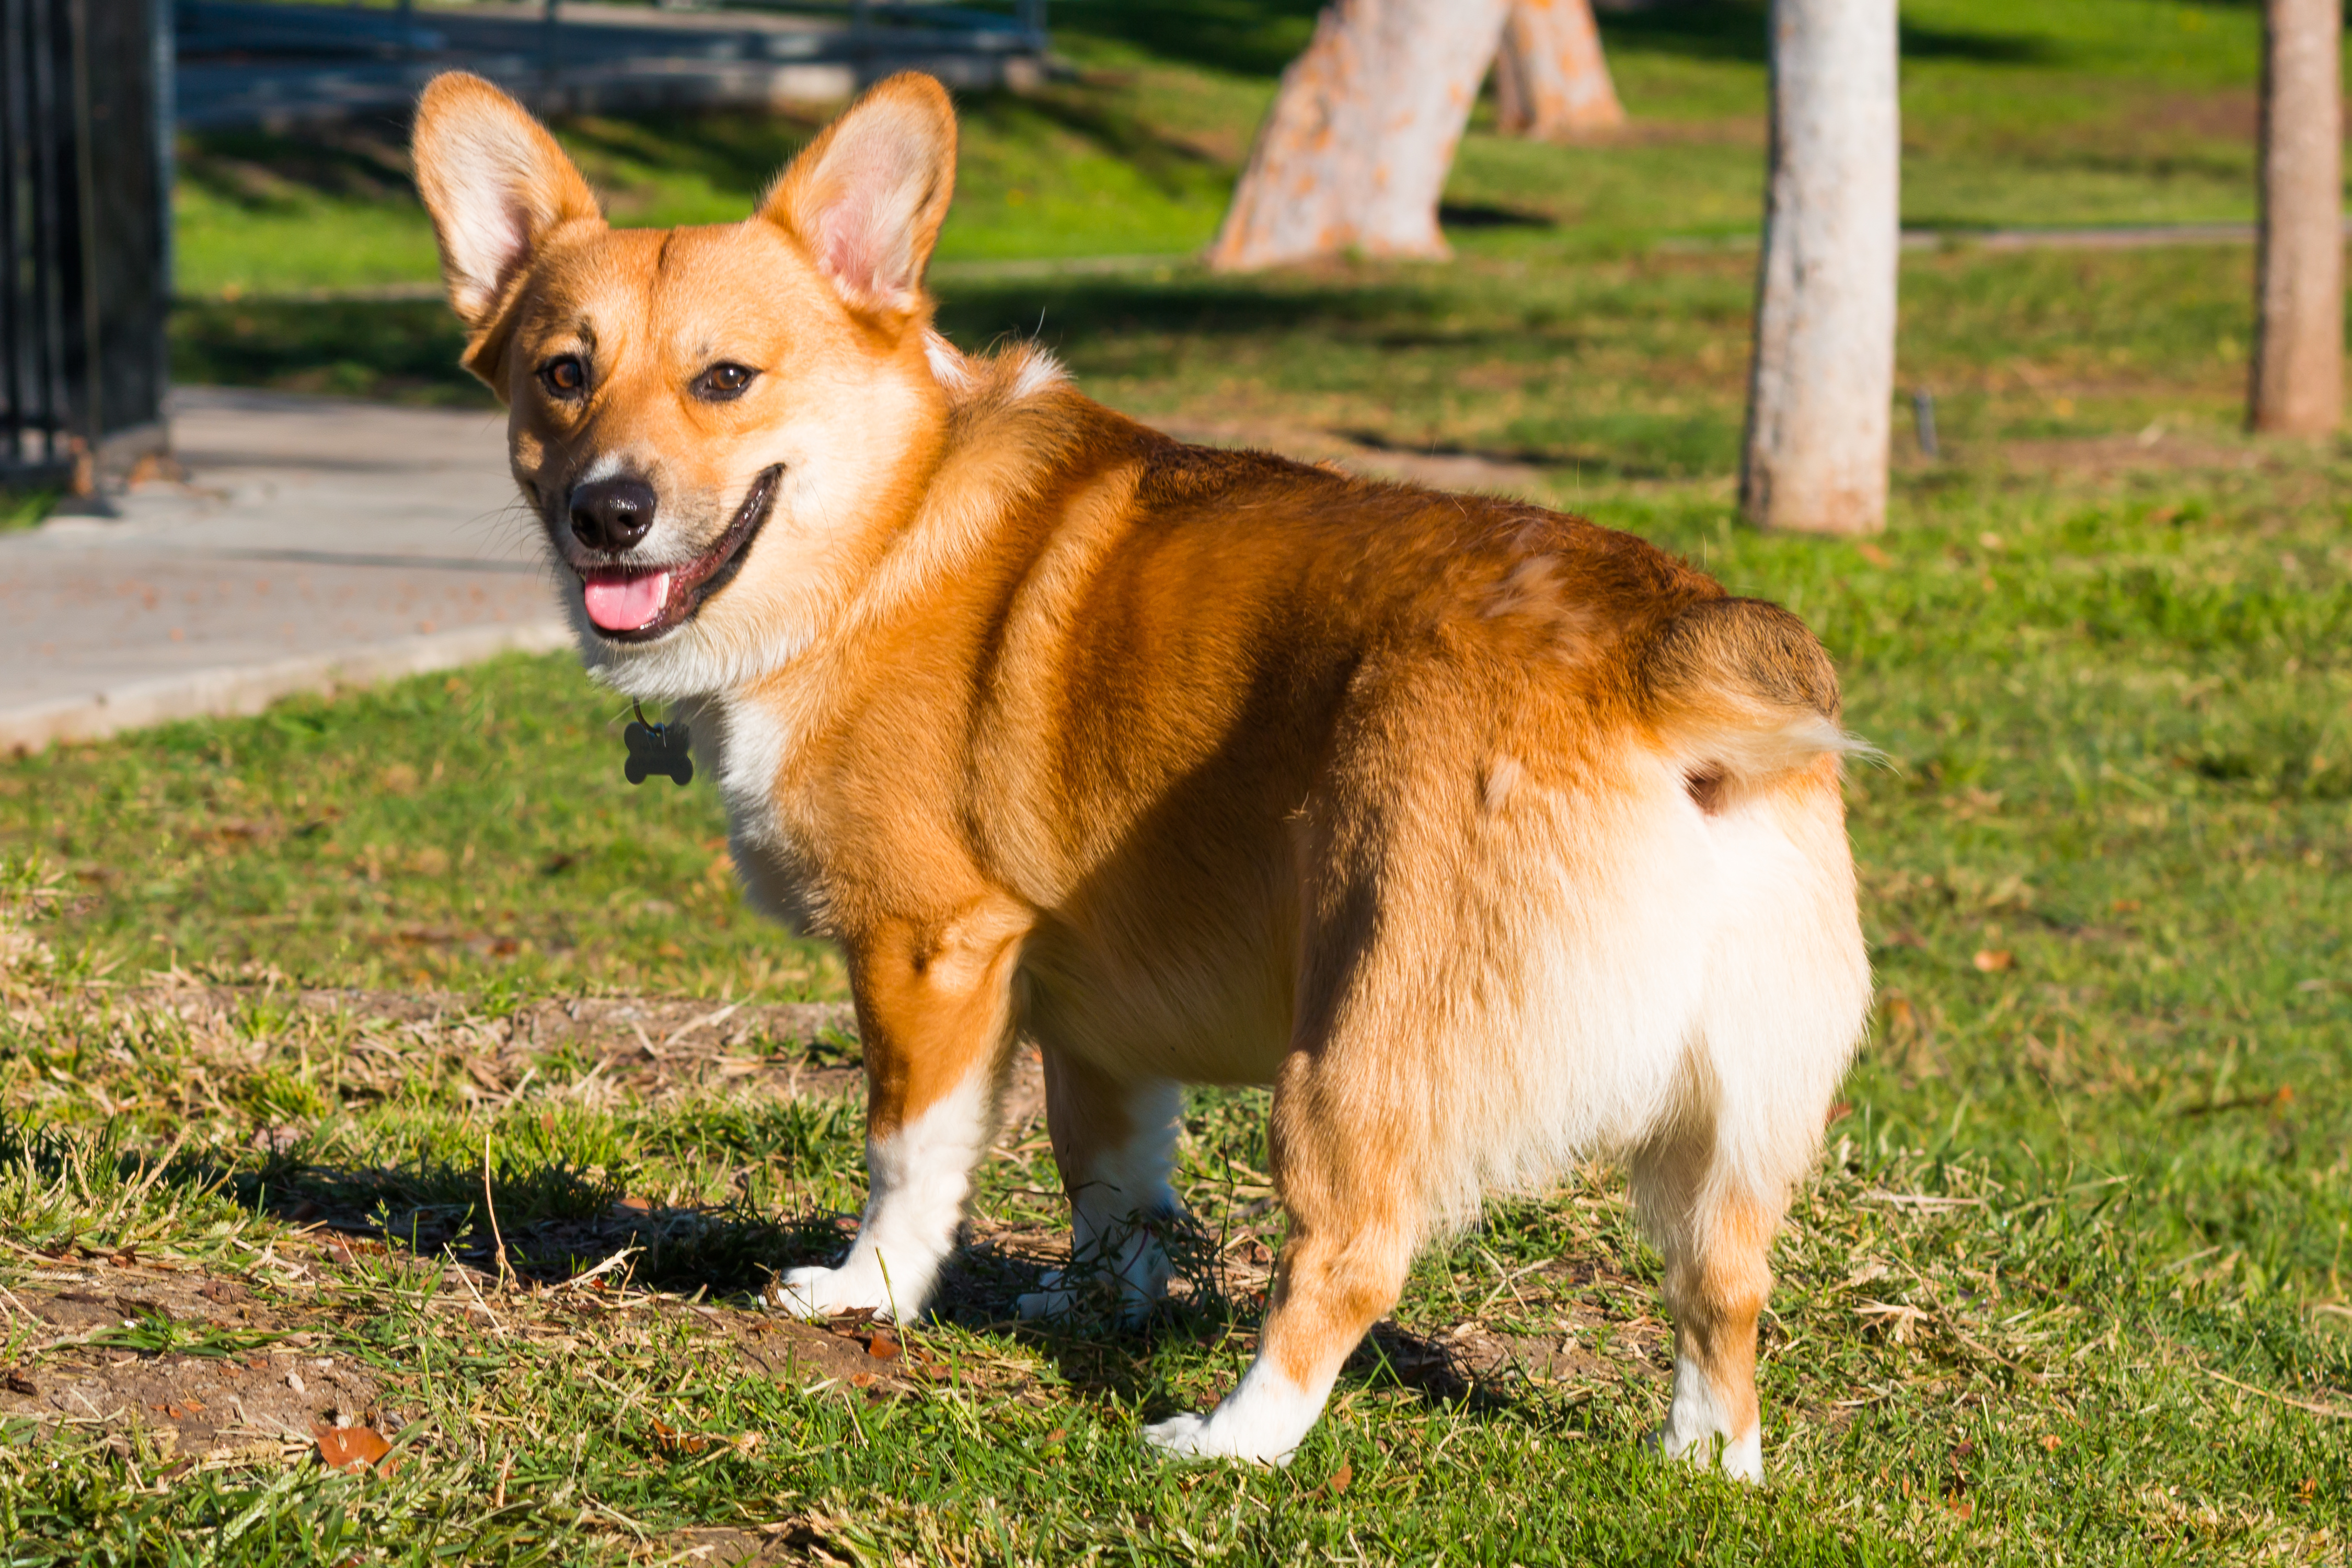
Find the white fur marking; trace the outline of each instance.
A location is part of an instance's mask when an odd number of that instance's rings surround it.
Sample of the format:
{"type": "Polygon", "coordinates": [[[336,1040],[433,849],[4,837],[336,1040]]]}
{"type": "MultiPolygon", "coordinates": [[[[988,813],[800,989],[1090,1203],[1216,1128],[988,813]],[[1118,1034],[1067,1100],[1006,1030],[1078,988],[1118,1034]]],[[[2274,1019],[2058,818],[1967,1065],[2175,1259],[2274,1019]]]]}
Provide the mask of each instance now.
{"type": "Polygon", "coordinates": [[[1757,1484],[1762,1480],[1759,1421],[1743,1434],[1732,1433],[1728,1413],[1723,1408],[1711,1381],[1694,1359],[1677,1355],[1669,1414],[1654,1438],[1664,1455],[1704,1464],[1714,1458],[1728,1478],[1757,1484]]]}
{"type": "Polygon", "coordinates": [[[896,1319],[919,1314],[953,1242],[970,1189],[970,1174],[984,1149],[987,1117],[987,1074],[972,1076],[894,1134],[868,1139],[869,1197],[858,1237],[839,1267],[793,1269],[766,1292],[765,1303],[801,1317],[820,1318],[863,1309],[896,1319]]]}
{"type": "Polygon", "coordinates": [[[1010,390],[1013,401],[1024,400],[1066,382],[1066,374],[1056,359],[1048,352],[1032,347],[1021,366],[1010,390]]]}
{"type": "Polygon", "coordinates": [[[925,358],[934,379],[940,386],[953,392],[968,392],[973,384],[973,375],[964,356],[942,336],[935,331],[926,334],[925,358]]]}
{"type": "Polygon", "coordinates": [[[1286,1465],[1321,1414],[1338,1369],[1313,1389],[1296,1384],[1261,1352],[1233,1394],[1207,1415],[1181,1415],[1145,1427],[1146,1441],[1167,1456],[1177,1458],[1235,1458],[1260,1464],[1286,1465]]]}
{"type": "Polygon", "coordinates": [[[1065,1317],[1076,1311],[1090,1285],[1100,1283],[1116,1289],[1125,1320],[1139,1321],[1164,1294],[1172,1268],[1154,1222],[1179,1214],[1179,1204],[1167,1178],[1173,1162],[1181,1090],[1172,1082],[1156,1082],[1138,1089],[1128,1108],[1136,1132],[1128,1143],[1104,1152],[1073,1197],[1072,1265],[1067,1271],[1049,1271],[1042,1282],[1047,1289],[1018,1297],[1015,1308],[1024,1318],[1065,1317]]]}

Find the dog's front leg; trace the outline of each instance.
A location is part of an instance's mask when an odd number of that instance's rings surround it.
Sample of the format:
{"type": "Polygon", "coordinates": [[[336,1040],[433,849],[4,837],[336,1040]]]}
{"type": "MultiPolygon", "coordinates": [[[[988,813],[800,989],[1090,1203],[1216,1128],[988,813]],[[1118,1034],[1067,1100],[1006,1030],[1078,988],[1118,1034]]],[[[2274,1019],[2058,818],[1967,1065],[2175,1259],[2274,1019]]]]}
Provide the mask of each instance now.
{"type": "Polygon", "coordinates": [[[1007,906],[980,902],[943,920],[893,921],[848,946],[868,1088],[866,1152],[870,1191],[857,1239],[838,1267],[792,1269],[771,1289],[769,1304],[799,1316],[819,1318],[863,1309],[898,1320],[920,1313],[954,1241],[975,1166],[989,1139],[999,1067],[1008,1035],[1010,979],[1025,919],[1007,906]]]}

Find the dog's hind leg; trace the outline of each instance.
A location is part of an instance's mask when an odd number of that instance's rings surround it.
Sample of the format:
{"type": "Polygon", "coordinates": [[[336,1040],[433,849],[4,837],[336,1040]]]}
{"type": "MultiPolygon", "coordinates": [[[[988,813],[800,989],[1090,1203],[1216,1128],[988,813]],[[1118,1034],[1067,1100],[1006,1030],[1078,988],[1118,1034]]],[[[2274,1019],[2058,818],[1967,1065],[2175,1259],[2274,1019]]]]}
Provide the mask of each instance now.
{"type": "Polygon", "coordinates": [[[1009,1043],[1011,973],[1026,916],[1005,904],[977,900],[948,918],[887,923],[851,945],[851,967],[867,1079],[867,1159],[869,1194],[857,1239],[838,1267],[795,1268],[780,1279],[766,1298],[772,1306],[809,1318],[862,1310],[901,1319],[920,1313],[954,1242],[974,1169],[988,1142],[999,1079],[1009,1043]]]}
{"type": "Polygon", "coordinates": [[[1669,1413],[1654,1439],[1665,1455],[1717,1464],[1732,1478],[1759,1482],[1762,1477],[1760,1411],[1754,1381],[1759,1317],[1771,1286],[1768,1250],[1784,1203],[1778,1194],[1761,1194],[1721,1170],[1708,1130],[1683,1129],[1640,1151],[1633,1168],[1635,1198],[1664,1258],[1664,1296],[1675,1330],[1675,1372],[1669,1413]]]}
{"type": "Polygon", "coordinates": [[[1235,1390],[1209,1414],[1178,1415],[1147,1428],[1148,1440],[1172,1455],[1286,1464],[1318,1418],[1342,1365],[1372,1326],[1392,1308],[1402,1290],[1425,1224],[1411,1111],[1381,1100],[1360,1064],[1349,1069],[1342,1049],[1293,1052],[1276,1081],[1271,1142],[1274,1172],[1290,1223],[1258,1354],[1235,1390]]]}
{"type": "Polygon", "coordinates": [[[1718,925],[1708,952],[1706,986],[1673,1116],[1637,1150],[1631,1164],[1634,1199],[1665,1258],[1664,1292],[1676,1326],[1675,1373],[1670,1414],[1655,1438],[1665,1453],[1718,1464],[1727,1475],[1752,1481],[1762,1479],[1760,1422],[1754,1380],[1757,1321],[1772,1281],[1767,1254],[1790,1191],[1814,1160],[1827,1108],[1858,1034],[1871,992],[1866,958],[1854,910],[1853,882],[1837,803],[1835,762],[1825,758],[1806,776],[1784,782],[1709,823],[1724,879],[1717,891],[1718,925]]]}
{"type": "Polygon", "coordinates": [[[1048,1047],[1044,1052],[1048,1121],[1055,1160],[1073,1209],[1070,1267],[1046,1275],[1040,1291],[1022,1296],[1015,1305],[1024,1317],[1062,1316],[1076,1311],[1095,1291],[1115,1292],[1122,1317],[1138,1321],[1165,1292],[1171,1267],[1160,1230],[1181,1213],[1170,1184],[1181,1101],[1181,1086],[1164,1079],[1124,1082],[1064,1051],[1048,1047]]]}

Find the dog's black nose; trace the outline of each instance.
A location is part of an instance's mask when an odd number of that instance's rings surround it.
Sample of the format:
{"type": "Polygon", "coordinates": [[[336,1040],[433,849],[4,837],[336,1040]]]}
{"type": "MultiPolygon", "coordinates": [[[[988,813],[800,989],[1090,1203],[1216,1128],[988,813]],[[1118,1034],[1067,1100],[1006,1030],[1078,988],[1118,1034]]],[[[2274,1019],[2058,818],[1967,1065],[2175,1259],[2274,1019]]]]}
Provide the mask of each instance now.
{"type": "Polygon", "coordinates": [[[623,477],[586,482],[572,489],[569,505],[570,524],[579,542],[589,549],[605,552],[625,551],[636,545],[653,527],[657,500],[651,486],[639,478],[623,477]]]}

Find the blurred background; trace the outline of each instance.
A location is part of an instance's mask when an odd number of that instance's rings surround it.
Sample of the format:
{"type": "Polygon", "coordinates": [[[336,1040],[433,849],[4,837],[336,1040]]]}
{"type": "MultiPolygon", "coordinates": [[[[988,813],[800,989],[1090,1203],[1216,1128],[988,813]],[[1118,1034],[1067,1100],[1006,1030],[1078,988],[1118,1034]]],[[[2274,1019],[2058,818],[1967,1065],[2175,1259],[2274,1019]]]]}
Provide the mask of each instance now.
{"type": "MultiPolygon", "coordinates": [[[[1601,9],[1601,37],[1627,123],[1566,146],[1499,135],[1489,93],[1458,153],[1441,216],[1458,259],[1445,267],[1329,266],[1270,280],[1213,281],[1191,259],[1211,240],[1282,68],[1306,47],[1317,7],[1308,0],[1054,0],[1049,49],[965,90],[961,185],[934,276],[950,334],[970,348],[1008,334],[1044,338],[1094,395],[1138,413],[1317,444],[1462,453],[1587,478],[1696,479],[1736,467],[1767,131],[1766,34],[1760,5],[1680,0],[1601,9]]],[[[2248,237],[2123,248],[2129,237],[2032,250],[1980,242],[1988,229],[2251,223],[2260,38],[2258,5],[2151,0],[1921,0],[1903,11],[1903,218],[1915,244],[1903,277],[1902,379],[1937,394],[1940,437],[1955,446],[2172,430],[2178,438],[2235,426],[2252,335],[2248,237]]],[[[308,68],[339,78],[354,106],[329,118],[210,80],[255,70],[221,53],[218,30],[184,31],[175,221],[174,373],[182,379],[425,401],[481,398],[454,363],[457,336],[436,293],[432,236],[408,181],[401,114],[348,89],[353,77],[431,69],[471,19],[505,16],[515,86],[531,94],[538,6],[372,11],[345,59],[311,56],[308,68]],[[413,62],[363,58],[397,49],[405,16],[413,62]]],[[[829,110],[806,106],[555,112],[552,124],[623,223],[731,221],[829,110]]],[[[565,6],[577,99],[604,65],[586,39],[625,8],[565,6]]],[[[642,13],[730,26],[753,12],[642,13]]],[[[283,6],[351,26],[341,8],[283,6]]]]}

